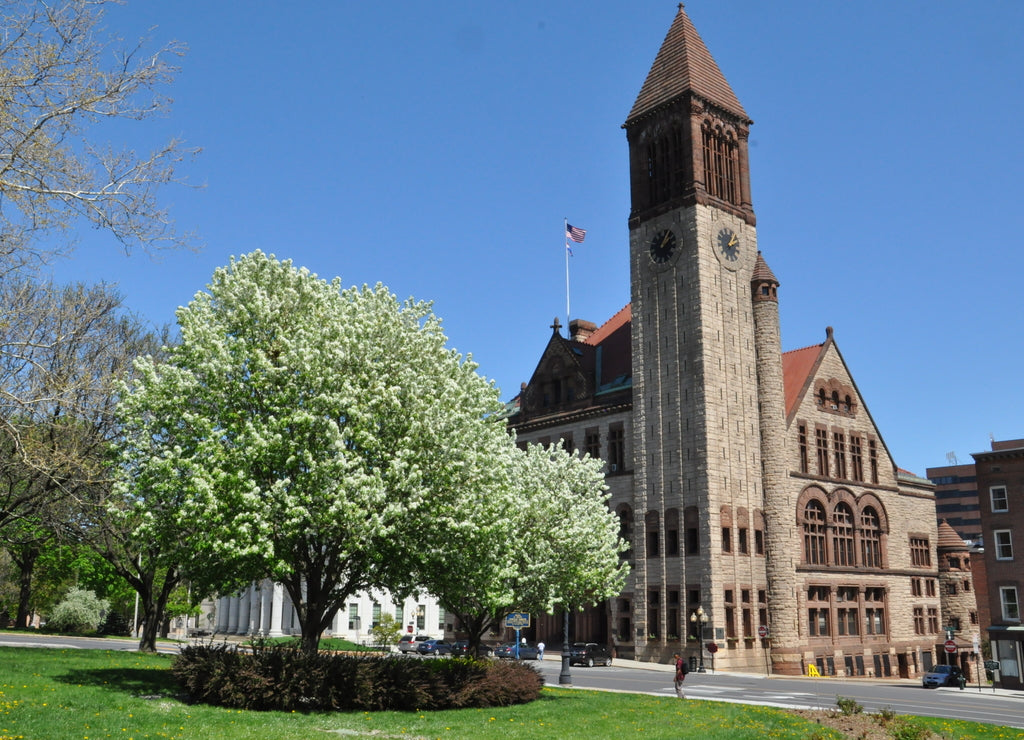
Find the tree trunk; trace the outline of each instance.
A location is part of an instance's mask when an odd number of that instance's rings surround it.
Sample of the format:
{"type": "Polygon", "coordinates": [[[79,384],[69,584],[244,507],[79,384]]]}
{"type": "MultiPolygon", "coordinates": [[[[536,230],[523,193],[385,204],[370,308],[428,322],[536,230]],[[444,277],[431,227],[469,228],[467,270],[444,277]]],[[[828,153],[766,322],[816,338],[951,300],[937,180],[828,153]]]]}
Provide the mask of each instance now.
{"type": "Polygon", "coordinates": [[[12,558],[19,568],[19,597],[17,615],[15,621],[15,627],[19,629],[26,629],[30,627],[31,613],[30,603],[31,599],[32,576],[35,563],[40,553],[39,548],[25,548],[17,556],[12,558]]]}

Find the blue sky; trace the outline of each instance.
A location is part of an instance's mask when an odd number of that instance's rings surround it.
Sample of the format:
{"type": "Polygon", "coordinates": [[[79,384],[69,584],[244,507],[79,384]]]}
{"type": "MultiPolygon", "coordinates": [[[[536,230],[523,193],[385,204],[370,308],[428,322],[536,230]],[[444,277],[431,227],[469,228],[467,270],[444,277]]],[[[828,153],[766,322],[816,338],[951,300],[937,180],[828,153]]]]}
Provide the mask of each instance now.
{"type": "MultiPolygon", "coordinates": [[[[57,278],[118,282],[130,308],[157,324],[167,323],[230,257],[259,248],[349,285],[382,282],[402,297],[433,300],[453,346],[472,356],[509,399],[531,375],[557,315],[565,324],[564,218],[589,231],[570,265],[572,315],[601,324],[629,301],[627,146],[621,126],[677,10],[669,1],[369,2],[134,0],[108,11],[107,26],[127,38],[176,39],[190,46],[171,93],[176,100],[170,116],[116,132],[142,151],[176,134],[204,151],[187,172],[203,189],[177,188],[164,193],[180,228],[199,232],[203,252],[127,257],[101,235],[85,231],[75,257],[58,265],[57,278]]],[[[921,474],[954,452],[961,463],[996,439],[1024,438],[1022,255],[1019,218],[1024,200],[1024,148],[1018,129],[1024,113],[1024,4],[1017,0],[865,0],[855,3],[837,0],[691,0],[685,8],[752,119],[751,172],[759,245],[779,280],[784,349],[822,342],[828,324],[898,465],[921,474]]]]}

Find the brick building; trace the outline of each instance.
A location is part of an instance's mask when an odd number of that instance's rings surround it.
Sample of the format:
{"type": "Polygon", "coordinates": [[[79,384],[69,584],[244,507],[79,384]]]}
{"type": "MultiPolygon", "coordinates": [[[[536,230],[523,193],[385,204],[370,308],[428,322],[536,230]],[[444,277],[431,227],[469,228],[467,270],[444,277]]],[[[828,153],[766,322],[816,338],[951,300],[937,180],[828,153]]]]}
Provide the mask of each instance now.
{"type": "Polygon", "coordinates": [[[978,494],[974,463],[927,468],[926,477],[935,485],[936,513],[938,521],[946,521],[963,540],[980,540],[982,534],[980,516],[978,494]]]}
{"type": "MultiPolygon", "coordinates": [[[[509,421],[521,442],[558,443],[605,459],[612,508],[619,516],[632,570],[624,593],[575,620],[574,638],[613,642],[620,655],[661,662],[677,650],[707,661],[707,643],[716,645],[715,668],[764,671],[766,647],[776,673],[915,676],[933,664],[938,625],[914,617],[939,610],[934,487],[927,481],[897,468],[829,328],[822,343],[782,353],[777,280],[758,247],[748,161],[749,118],[681,5],[626,121],[632,205],[629,220],[631,303],[601,326],[575,319],[564,338],[557,320],[534,374],[510,407],[509,421]]],[[[559,642],[559,619],[539,619],[537,638],[559,642]]]]}
{"type": "Polygon", "coordinates": [[[1024,660],[1024,625],[1021,620],[1021,599],[1024,594],[1024,570],[1020,562],[1024,547],[1024,439],[992,443],[992,451],[973,454],[978,484],[981,518],[985,547],[984,553],[989,611],[991,620],[988,630],[993,659],[1001,662],[996,684],[1004,688],[1024,690],[1020,669],[1024,660]]]}

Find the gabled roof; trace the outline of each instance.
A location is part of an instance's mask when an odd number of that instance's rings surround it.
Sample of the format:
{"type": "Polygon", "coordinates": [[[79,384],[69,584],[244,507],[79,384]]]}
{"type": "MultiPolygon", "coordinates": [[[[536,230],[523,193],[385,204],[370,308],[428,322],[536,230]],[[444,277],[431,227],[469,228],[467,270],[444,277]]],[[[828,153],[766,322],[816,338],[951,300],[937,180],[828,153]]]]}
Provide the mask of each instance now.
{"type": "Polygon", "coordinates": [[[667,34],[633,106],[626,120],[627,126],[635,119],[687,93],[692,93],[717,106],[749,122],[748,116],[680,3],[678,12],[667,34]]]}
{"type": "Polygon", "coordinates": [[[782,353],[786,419],[789,419],[799,400],[803,395],[804,390],[814,377],[814,372],[818,365],[822,354],[823,344],[818,344],[782,353]]]}

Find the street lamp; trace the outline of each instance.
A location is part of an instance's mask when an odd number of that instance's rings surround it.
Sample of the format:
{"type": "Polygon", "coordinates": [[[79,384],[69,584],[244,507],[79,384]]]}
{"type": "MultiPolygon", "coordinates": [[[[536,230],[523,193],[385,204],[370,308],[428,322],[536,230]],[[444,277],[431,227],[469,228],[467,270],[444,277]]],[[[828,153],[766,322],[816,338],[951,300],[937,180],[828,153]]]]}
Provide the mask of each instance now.
{"type": "Polygon", "coordinates": [[[699,630],[699,664],[697,672],[701,673],[705,673],[704,658],[703,654],[704,650],[704,630],[709,618],[700,605],[695,611],[691,613],[690,620],[693,625],[699,630]]]}

